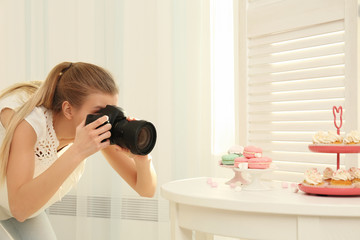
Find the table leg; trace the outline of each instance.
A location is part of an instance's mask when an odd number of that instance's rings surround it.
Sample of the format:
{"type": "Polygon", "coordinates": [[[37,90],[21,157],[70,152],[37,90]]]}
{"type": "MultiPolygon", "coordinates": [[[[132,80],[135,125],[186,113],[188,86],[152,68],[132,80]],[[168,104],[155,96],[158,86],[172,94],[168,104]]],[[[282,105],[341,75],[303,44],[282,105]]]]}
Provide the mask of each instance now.
{"type": "Polygon", "coordinates": [[[321,235],[320,226],[320,221],[319,217],[307,216],[299,216],[298,219],[298,233],[297,240],[301,240],[318,239],[322,239],[323,236],[321,235]]]}
{"type": "Polygon", "coordinates": [[[174,240],[192,240],[192,230],[186,229],[179,226],[178,215],[178,206],[176,203],[172,202],[170,202],[170,211],[171,231],[171,239],[174,240]]]}

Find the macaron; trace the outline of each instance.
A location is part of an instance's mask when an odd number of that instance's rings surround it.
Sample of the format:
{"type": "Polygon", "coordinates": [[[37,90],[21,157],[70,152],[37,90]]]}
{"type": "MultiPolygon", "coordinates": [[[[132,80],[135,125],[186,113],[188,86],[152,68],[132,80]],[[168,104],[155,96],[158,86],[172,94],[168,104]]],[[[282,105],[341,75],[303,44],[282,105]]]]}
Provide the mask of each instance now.
{"type": "Polygon", "coordinates": [[[238,157],[234,159],[234,167],[236,167],[242,169],[247,169],[248,167],[248,159],[244,157],[238,157]]]}
{"type": "Polygon", "coordinates": [[[257,157],[255,158],[250,158],[248,161],[248,168],[251,169],[265,169],[269,168],[271,163],[272,163],[272,159],[268,157],[257,157]]]}
{"type": "Polygon", "coordinates": [[[240,156],[236,154],[225,154],[227,155],[223,155],[222,158],[222,164],[225,165],[234,165],[234,159],[240,156]]]}
{"type": "Polygon", "coordinates": [[[241,156],[243,154],[244,148],[243,146],[238,145],[235,145],[231,146],[228,150],[228,154],[234,153],[239,155],[241,156]]]}
{"type": "Polygon", "coordinates": [[[260,147],[252,146],[247,146],[244,148],[243,155],[247,158],[252,158],[261,157],[262,155],[262,149],[260,147]]]}

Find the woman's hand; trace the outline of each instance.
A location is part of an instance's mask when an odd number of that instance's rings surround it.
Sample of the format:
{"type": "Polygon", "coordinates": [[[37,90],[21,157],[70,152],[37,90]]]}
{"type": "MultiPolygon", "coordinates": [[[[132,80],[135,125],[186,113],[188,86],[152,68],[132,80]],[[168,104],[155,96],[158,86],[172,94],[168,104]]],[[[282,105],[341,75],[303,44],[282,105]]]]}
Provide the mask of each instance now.
{"type": "Polygon", "coordinates": [[[111,135],[110,128],[111,130],[111,123],[106,123],[108,120],[108,116],[103,116],[98,119],[92,122],[85,126],[85,119],[76,129],[76,134],[75,139],[73,145],[77,150],[79,154],[81,154],[85,158],[109,146],[111,142],[107,139],[109,139],[111,135]]]}

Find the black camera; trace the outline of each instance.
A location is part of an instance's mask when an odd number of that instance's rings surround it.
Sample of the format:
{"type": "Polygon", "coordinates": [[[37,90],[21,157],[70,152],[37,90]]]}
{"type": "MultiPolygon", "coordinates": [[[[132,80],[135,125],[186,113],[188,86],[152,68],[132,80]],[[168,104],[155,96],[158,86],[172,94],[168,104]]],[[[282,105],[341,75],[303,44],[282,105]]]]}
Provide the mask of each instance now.
{"type": "Polygon", "coordinates": [[[101,109],[95,114],[88,114],[86,120],[86,125],[105,115],[109,116],[109,122],[112,126],[111,131],[110,129],[111,135],[109,139],[111,144],[115,144],[123,148],[129,149],[133,154],[140,155],[146,155],[150,153],[154,147],[156,142],[157,135],[155,127],[152,123],[142,120],[138,120],[128,121],[123,110],[116,106],[111,105],[107,105],[106,107],[101,109]]]}

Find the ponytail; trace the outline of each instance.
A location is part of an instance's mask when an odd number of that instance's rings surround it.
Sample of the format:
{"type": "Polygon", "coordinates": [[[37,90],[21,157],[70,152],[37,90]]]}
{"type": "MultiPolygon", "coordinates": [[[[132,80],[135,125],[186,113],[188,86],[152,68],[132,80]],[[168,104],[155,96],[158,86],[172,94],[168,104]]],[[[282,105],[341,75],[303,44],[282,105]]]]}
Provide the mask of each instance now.
{"type": "Polygon", "coordinates": [[[112,77],[107,71],[100,67],[92,64],[79,62],[75,63],[63,62],[54,67],[50,72],[44,82],[34,81],[35,82],[15,84],[0,94],[0,99],[11,94],[17,94],[20,92],[24,92],[30,97],[15,113],[6,129],[6,133],[0,148],[0,185],[3,184],[6,178],[6,174],[11,144],[15,130],[20,123],[32,112],[35,107],[42,106],[56,113],[62,111],[62,102],[67,101],[75,107],[79,107],[83,103],[86,96],[95,92],[100,92],[110,94],[118,94],[118,89],[112,77]]]}

